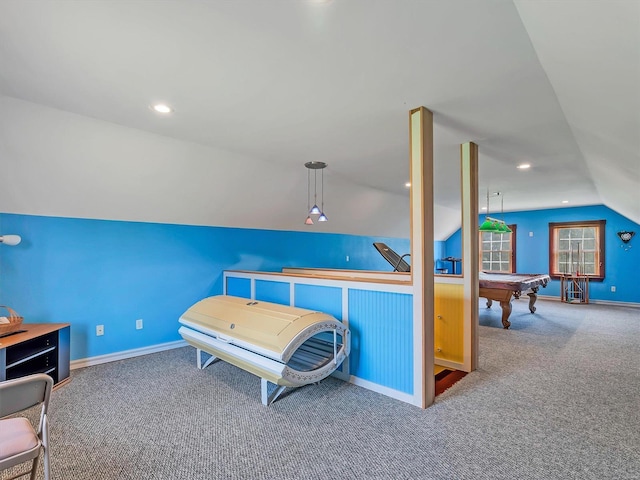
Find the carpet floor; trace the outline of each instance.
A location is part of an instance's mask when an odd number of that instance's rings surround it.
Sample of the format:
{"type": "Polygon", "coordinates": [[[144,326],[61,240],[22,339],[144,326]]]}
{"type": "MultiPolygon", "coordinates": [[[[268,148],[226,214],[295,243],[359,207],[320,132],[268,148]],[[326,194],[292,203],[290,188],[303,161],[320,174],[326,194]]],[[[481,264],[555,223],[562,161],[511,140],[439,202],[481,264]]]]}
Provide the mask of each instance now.
{"type": "Polygon", "coordinates": [[[424,410],[333,378],[289,392],[268,408],[260,403],[260,379],[221,361],[201,371],[195,367],[195,349],[188,347],[72,371],[72,382],[53,392],[50,418],[52,475],[55,480],[298,479],[356,478],[361,479],[581,479],[640,479],[640,309],[597,305],[570,305],[539,299],[535,315],[528,312],[526,300],[514,301],[511,330],[501,329],[500,308],[487,309],[480,303],[480,366],[438,396],[434,405],[424,410]]]}

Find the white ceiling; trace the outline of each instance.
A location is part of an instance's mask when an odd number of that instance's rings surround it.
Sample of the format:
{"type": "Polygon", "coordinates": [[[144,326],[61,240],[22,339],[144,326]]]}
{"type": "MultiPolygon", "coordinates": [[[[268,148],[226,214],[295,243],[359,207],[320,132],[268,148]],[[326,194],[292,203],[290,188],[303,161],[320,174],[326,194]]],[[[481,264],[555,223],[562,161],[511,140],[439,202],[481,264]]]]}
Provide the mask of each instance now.
{"type": "MultiPolygon", "coordinates": [[[[479,145],[481,205],[487,190],[504,192],[504,210],[551,208],[602,203],[640,224],[640,2],[634,0],[570,1],[443,0],[223,1],[41,1],[1,0],[0,5],[0,94],[101,120],[280,164],[306,174],[303,164],[311,160],[328,162],[327,176],[398,195],[407,195],[404,184],[408,177],[408,110],[423,105],[435,112],[435,201],[444,213],[459,209],[459,143],[474,141],[479,145]],[[168,102],[176,111],[170,118],[159,118],[147,109],[155,101],[168,102]],[[529,172],[515,169],[522,161],[533,165],[529,172]]],[[[454,214],[449,233],[460,223],[454,214]]]]}

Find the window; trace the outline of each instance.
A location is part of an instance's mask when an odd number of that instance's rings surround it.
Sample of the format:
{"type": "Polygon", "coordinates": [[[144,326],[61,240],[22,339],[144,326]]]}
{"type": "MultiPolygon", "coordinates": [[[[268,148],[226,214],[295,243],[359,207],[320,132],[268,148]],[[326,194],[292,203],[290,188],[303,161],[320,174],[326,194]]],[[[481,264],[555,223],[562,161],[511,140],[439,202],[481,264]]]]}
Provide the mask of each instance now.
{"type": "Polygon", "coordinates": [[[479,267],[481,271],[496,272],[506,272],[515,273],[515,257],[516,225],[509,225],[512,233],[479,232],[480,244],[479,251],[480,263],[479,267]]]}
{"type": "Polygon", "coordinates": [[[549,273],[551,277],[558,278],[562,275],[585,275],[596,280],[603,280],[605,273],[604,251],[605,243],[604,235],[605,225],[605,220],[589,221],[549,223],[549,273]]]}

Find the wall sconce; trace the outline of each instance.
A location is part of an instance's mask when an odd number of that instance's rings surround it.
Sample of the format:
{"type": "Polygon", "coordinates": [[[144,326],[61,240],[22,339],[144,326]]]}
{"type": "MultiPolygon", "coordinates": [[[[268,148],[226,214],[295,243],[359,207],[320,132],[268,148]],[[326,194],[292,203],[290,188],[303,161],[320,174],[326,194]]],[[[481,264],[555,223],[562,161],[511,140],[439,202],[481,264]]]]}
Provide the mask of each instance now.
{"type": "Polygon", "coordinates": [[[13,246],[18,245],[21,241],[21,237],[18,235],[4,235],[0,236],[0,243],[4,243],[6,245],[13,246]]]}
{"type": "Polygon", "coordinates": [[[635,232],[631,231],[620,231],[616,233],[620,239],[623,243],[624,244],[620,245],[625,251],[629,250],[631,247],[631,245],[627,245],[635,234],[635,232]]]}
{"type": "Polygon", "coordinates": [[[305,221],[305,225],[313,225],[314,223],[312,215],[318,215],[317,222],[325,222],[329,220],[324,213],[323,178],[323,172],[327,165],[325,162],[319,162],[313,161],[305,163],[305,167],[307,168],[308,178],[308,203],[307,207],[308,211],[308,215],[305,221]],[[321,207],[318,207],[317,202],[317,171],[321,170],[321,207]],[[311,190],[310,185],[310,175],[312,169],[314,173],[314,203],[312,207],[310,207],[310,194],[311,190]]]}

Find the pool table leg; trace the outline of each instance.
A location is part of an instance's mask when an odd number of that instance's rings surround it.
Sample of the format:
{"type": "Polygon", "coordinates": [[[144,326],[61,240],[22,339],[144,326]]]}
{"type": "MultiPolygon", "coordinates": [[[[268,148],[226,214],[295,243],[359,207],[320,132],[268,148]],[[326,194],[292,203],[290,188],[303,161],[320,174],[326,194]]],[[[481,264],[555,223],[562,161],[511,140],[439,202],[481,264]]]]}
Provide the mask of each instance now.
{"type": "Polygon", "coordinates": [[[510,301],[500,301],[500,303],[502,310],[502,322],[504,330],[509,328],[511,324],[508,320],[512,310],[512,305],[510,301]]]}
{"type": "Polygon", "coordinates": [[[508,329],[511,324],[508,319],[512,311],[512,305],[511,303],[512,295],[518,293],[511,290],[502,289],[480,288],[479,292],[479,296],[486,299],[487,309],[492,306],[493,301],[499,302],[502,309],[502,323],[504,328],[508,329]]]}
{"type": "Polygon", "coordinates": [[[537,295],[538,287],[533,287],[531,292],[527,293],[529,297],[529,309],[531,313],[535,313],[536,309],[534,305],[537,299],[537,295]]]}

